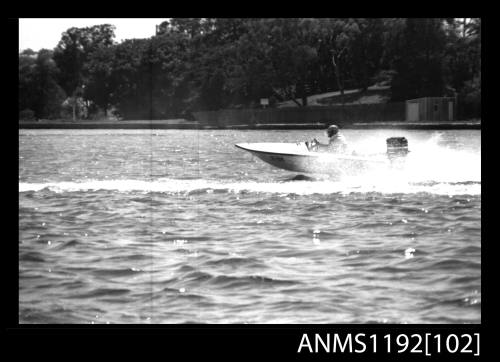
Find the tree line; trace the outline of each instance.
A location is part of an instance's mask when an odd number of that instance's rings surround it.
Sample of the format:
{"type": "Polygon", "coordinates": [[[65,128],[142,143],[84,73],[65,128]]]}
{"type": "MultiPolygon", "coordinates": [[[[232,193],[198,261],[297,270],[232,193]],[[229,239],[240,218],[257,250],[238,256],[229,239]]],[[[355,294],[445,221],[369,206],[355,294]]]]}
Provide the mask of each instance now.
{"type": "Polygon", "coordinates": [[[163,119],[189,116],[192,111],[258,107],[261,98],[268,98],[272,107],[280,101],[291,100],[299,106],[307,106],[307,96],[339,90],[342,100],[345,89],[365,89],[376,83],[390,85],[392,102],[427,96],[457,96],[463,116],[479,118],[481,106],[481,18],[452,19],[436,18],[318,18],[173,18],[158,25],[154,36],[146,39],[130,39],[116,43],[113,25],[106,24],[83,28],[71,28],[65,31],[55,49],[23,50],[19,55],[19,118],[86,118],[163,119]]]}

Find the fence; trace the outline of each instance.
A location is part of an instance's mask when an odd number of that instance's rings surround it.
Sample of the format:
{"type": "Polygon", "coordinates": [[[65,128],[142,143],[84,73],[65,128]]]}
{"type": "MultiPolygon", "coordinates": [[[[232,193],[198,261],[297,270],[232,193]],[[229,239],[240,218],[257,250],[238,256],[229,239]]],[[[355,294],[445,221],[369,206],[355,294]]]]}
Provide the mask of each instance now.
{"type": "Polygon", "coordinates": [[[405,120],[405,108],[406,106],[404,102],[396,103],[372,104],[367,104],[339,106],[317,106],[301,107],[258,109],[227,109],[215,111],[205,111],[193,112],[195,119],[202,125],[207,125],[216,127],[220,127],[240,125],[246,125],[253,126],[261,124],[308,124],[319,123],[328,124],[332,123],[340,125],[356,122],[400,122],[405,120]]]}

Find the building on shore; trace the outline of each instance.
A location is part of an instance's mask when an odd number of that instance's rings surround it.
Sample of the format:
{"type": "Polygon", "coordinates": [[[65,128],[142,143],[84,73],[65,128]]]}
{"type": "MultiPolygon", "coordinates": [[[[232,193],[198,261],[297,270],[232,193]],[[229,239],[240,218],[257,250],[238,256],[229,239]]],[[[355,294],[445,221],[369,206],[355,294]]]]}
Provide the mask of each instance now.
{"type": "Polygon", "coordinates": [[[406,101],[406,121],[412,122],[419,121],[452,121],[456,119],[456,99],[452,97],[424,97],[406,101]]]}

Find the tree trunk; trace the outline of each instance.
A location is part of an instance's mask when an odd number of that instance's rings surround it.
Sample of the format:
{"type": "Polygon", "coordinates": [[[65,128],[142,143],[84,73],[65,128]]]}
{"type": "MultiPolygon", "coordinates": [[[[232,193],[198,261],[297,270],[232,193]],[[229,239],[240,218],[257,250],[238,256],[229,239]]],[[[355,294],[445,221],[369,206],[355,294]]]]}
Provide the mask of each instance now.
{"type": "Polygon", "coordinates": [[[302,106],[307,106],[307,96],[306,87],[304,83],[302,83],[300,87],[301,91],[302,106]]]}
{"type": "Polygon", "coordinates": [[[332,62],[335,69],[335,73],[336,77],[337,85],[340,91],[341,97],[341,102],[343,107],[345,102],[344,99],[344,91],[343,82],[341,81],[340,64],[337,64],[339,63],[339,59],[337,57],[337,62],[335,60],[335,55],[332,55],[332,62]]]}
{"type": "Polygon", "coordinates": [[[73,98],[72,107],[73,105],[72,109],[73,107],[73,121],[76,121],[76,97],[73,98]]]}

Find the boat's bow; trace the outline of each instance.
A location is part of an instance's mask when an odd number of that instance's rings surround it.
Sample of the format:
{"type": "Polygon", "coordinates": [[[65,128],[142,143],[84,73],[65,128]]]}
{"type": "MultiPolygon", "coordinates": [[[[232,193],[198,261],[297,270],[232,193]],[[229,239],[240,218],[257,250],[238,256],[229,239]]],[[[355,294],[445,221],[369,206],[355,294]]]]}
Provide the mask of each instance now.
{"type": "Polygon", "coordinates": [[[305,143],[241,143],[234,145],[237,147],[251,153],[265,162],[282,169],[298,172],[312,172],[310,167],[312,159],[316,158],[319,155],[309,152],[305,143]]]}

